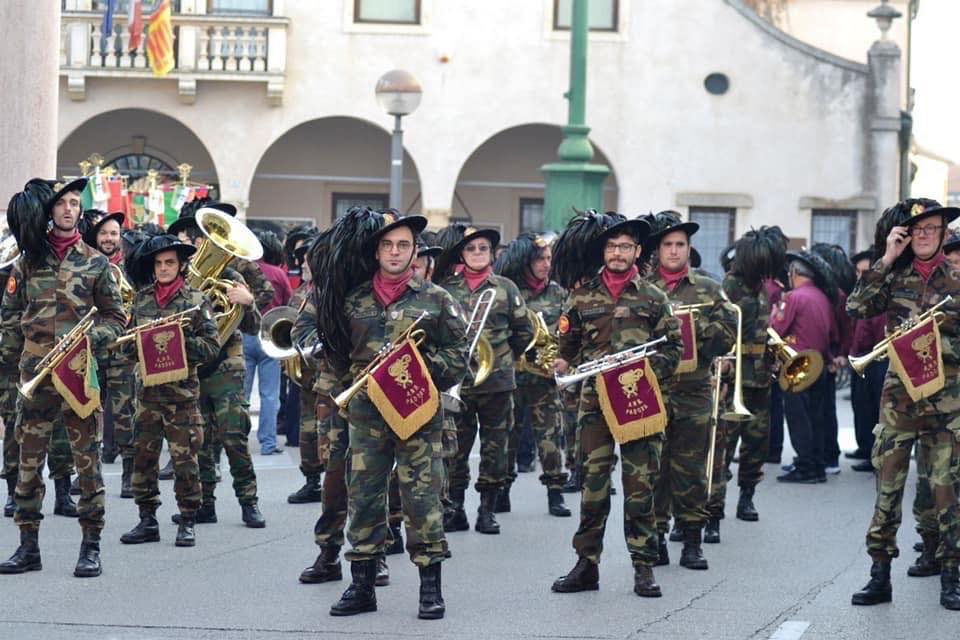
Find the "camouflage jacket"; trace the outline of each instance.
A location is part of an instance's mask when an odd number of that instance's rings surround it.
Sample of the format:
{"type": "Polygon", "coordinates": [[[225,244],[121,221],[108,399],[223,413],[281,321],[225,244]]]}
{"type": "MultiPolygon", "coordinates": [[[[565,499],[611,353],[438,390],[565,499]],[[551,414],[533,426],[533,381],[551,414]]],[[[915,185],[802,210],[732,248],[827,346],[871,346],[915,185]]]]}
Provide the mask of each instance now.
{"type": "Polygon", "coordinates": [[[0,360],[9,364],[19,360],[21,372],[32,376],[36,364],[49,352],[57,341],[74,328],[81,318],[95,305],[98,309],[95,326],[88,332],[95,357],[100,361],[106,356],[106,347],[121,334],[128,320],[122,306],[118,285],[105,257],[96,250],[79,241],[69,249],[61,263],[54,255],[49,255],[44,266],[25,275],[24,265],[20,259],[13,266],[0,309],[0,360]]]}
{"type": "MultiPolygon", "coordinates": [[[[255,300],[253,305],[245,307],[239,327],[227,341],[215,358],[201,366],[198,373],[201,380],[209,377],[215,373],[232,372],[245,372],[246,367],[243,352],[243,345],[241,333],[255,335],[259,333],[261,318],[258,308],[260,297],[254,292],[255,300]]],[[[246,284],[245,279],[234,269],[227,267],[222,274],[220,278],[246,284]]],[[[267,282],[270,289],[272,301],[272,286],[267,282]]],[[[256,272],[260,273],[258,267],[256,272]]]]}
{"type": "MultiPolygon", "coordinates": [[[[241,277],[243,282],[249,287],[255,298],[254,304],[260,312],[273,301],[275,291],[273,286],[265,276],[256,261],[243,260],[236,258],[229,263],[228,268],[233,270],[241,277]]],[[[240,330],[244,333],[251,333],[248,331],[240,330]]]]}
{"type": "Polygon", "coordinates": [[[413,279],[399,299],[385,309],[372,293],[372,281],[367,282],[357,287],[348,294],[344,304],[344,315],[348,320],[352,347],[349,370],[334,370],[338,378],[348,377],[350,381],[355,380],[385,344],[394,339],[425,311],[427,315],[417,326],[425,332],[425,338],[419,349],[438,391],[444,391],[461,382],[467,370],[465,324],[460,307],[446,291],[431,283],[413,279]]]}
{"type": "MultiPolygon", "coordinates": [[[[724,299],[720,283],[703,273],[688,271],[688,275],[679,281],[673,291],[666,293],[673,306],[708,303],[713,306],[696,310],[697,370],[687,373],[675,375],[670,382],[672,387],[693,383],[700,385],[710,376],[713,359],[728,353],[734,345],[736,337],[736,312],[732,304],[724,299]]],[[[651,279],[652,283],[660,289],[666,291],[665,281],[659,276],[659,272],[655,271],[651,279]]]]}
{"type": "Polygon", "coordinates": [[[467,321],[479,297],[484,291],[493,288],[496,292],[495,297],[482,333],[487,338],[494,353],[493,370],[488,379],[479,387],[471,387],[469,376],[464,382],[464,393],[482,394],[514,390],[516,386],[515,373],[515,359],[521,355],[533,339],[533,328],[526,312],[526,306],[516,285],[507,278],[492,273],[475,291],[471,291],[462,274],[453,274],[438,284],[459,301],[467,321]]]}
{"type": "MultiPolygon", "coordinates": [[[[558,321],[563,309],[563,305],[567,297],[567,291],[554,281],[550,281],[545,289],[538,295],[534,296],[533,291],[527,287],[525,283],[518,285],[519,290],[527,306],[534,314],[541,312],[551,335],[556,336],[558,321]]],[[[546,382],[553,384],[551,380],[534,374],[518,372],[517,377],[517,385],[542,384],[546,382]]]]}
{"type": "Polygon", "coordinates": [[[960,410],[960,324],[960,272],[951,271],[947,262],[937,266],[926,283],[911,263],[900,269],[887,269],[879,259],[860,277],[847,301],[847,311],[854,319],[864,319],[886,312],[888,334],[910,317],[915,317],[950,295],[954,298],[952,302],[940,308],[946,317],[939,327],[946,381],[944,388],[932,396],[913,403],[892,367],[888,369],[883,388],[883,408],[889,407],[892,400],[895,410],[914,415],[954,414],[960,410]]]}
{"type": "MultiPolygon", "coordinates": [[[[132,326],[136,326],[186,310],[197,305],[202,309],[192,315],[192,322],[183,327],[186,354],[189,365],[189,376],[185,380],[137,389],[138,397],[144,401],[160,403],[181,403],[199,400],[198,366],[213,359],[219,351],[217,325],[213,318],[213,310],[210,302],[204,294],[185,283],[164,309],[156,302],[155,285],[151,284],[139,290],[135,297],[131,317],[132,326]]],[[[136,344],[132,342],[123,351],[136,354],[136,344]]]]}
{"type": "MultiPolygon", "coordinates": [[[[291,338],[294,343],[303,346],[315,345],[317,328],[317,315],[311,283],[304,283],[295,292],[290,306],[296,306],[300,311],[291,333],[291,338]],[[297,296],[302,296],[306,299],[305,303],[297,296]]],[[[352,380],[347,379],[348,371],[342,377],[338,377],[322,355],[314,357],[304,369],[305,380],[304,387],[308,384],[306,380],[307,370],[311,372],[312,391],[317,395],[317,402],[327,404],[332,407],[333,403],[332,397],[348,386],[352,380]]]]}
{"type": "MultiPolygon", "coordinates": [[[[665,384],[673,374],[679,362],[682,352],[680,324],[674,315],[668,298],[664,292],[638,275],[626,287],[619,300],[615,302],[598,274],[586,284],[572,292],[565,303],[560,323],[559,342],[560,357],[573,366],[603,357],[663,336],[667,336],[667,341],[656,346],[656,353],[650,357],[650,363],[661,385],[665,384]]],[[[599,410],[595,376],[582,383],[580,412],[594,412],[599,410]]]]}
{"type": "Polygon", "coordinates": [[[773,359],[767,347],[770,306],[766,288],[762,285],[757,292],[751,291],[741,276],[730,273],[723,279],[723,289],[730,301],[740,307],[742,316],[742,383],[744,387],[763,388],[770,386],[773,372],[773,359]]]}
{"type": "MultiPolygon", "coordinates": [[[[306,308],[307,302],[309,295],[312,290],[310,283],[304,283],[294,291],[288,305],[298,311],[298,319],[305,314],[302,313],[306,308]]],[[[301,376],[301,381],[303,388],[312,389],[315,379],[317,360],[312,358],[305,362],[303,358],[299,358],[300,362],[301,376]]],[[[300,344],[313,344],[313,339],[300,344]]],[[[314,314],[313,327],[316,327],[315,314],[315,309],[314,314]]],[[[291,339],[295,333],[291,331],[291,339]]],[[[302,334],[296,334],[302,337],[302,334]]]]}

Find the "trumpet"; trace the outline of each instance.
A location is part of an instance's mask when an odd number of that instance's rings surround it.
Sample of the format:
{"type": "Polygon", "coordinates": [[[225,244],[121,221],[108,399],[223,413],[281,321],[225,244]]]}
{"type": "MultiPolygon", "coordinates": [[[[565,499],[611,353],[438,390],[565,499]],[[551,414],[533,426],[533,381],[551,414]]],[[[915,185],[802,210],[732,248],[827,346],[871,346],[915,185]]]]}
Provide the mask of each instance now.
{"type": "Polygon", "coordinates": [[[768,327],[767,332],[770,337],[769,345],[774,351],[776,359],[780,362],[781,368],[778,383],[783,391],[791,393],[800,393],[813,385],[820,376],[824,365],[822,356],[819,352],[812,350],[806,350],[799,353],[788,345],[784,341],[774,329],[768,327]]]}
{"type": "Polygon", "coordinates": [[[907,318],[889,335],[874,346],[870,352],[860,357],[849,357],[848,361],[852,369],[861,377],[865,377],[865,370],[873,361],[887,357],[890,344],[895,340],[932,317],[938,324],[942,323],[947,315],[938,308],[953,301],[953,297],[949,295],[934,306],[914,318],[907,318]]]}
{"type": "MultiPolygon", "coordinates": [[[[480,386],[492,373],[494,354],[490,344],[486,337],[481,335],[495,298],[496,292],[493,288],[482,291],[471,313],[467,328],[466,337],[471,340],[468,352],[468,362],[472,364],[474,354],[477,354],[477,367],[473,377],[473,386],[480,386]]],[[[460,390],[462,386],[462,382],[455,385],[444,393],[454,400],[456,405],[460,405],[460,390]]]]}
{"type": "Polygon", "coordinates": [[[677,305],[673,306],[674,313],[691,313],[695,316],[698,314],[700,309],[702,309],[714,306],[715,302],[705,302],[707,303],[702,303],[683,305],[677,305]]]}
{"type": "Polygon", "coordinates": [[[163,325],[178,322],[185,328],[192,320],[192,314],[200,310],[202,306],[196,305],[188,309],[138,325],[127,330],[115,341],[108,347],[109,351],[115,349],[136,339],[137,335],[141,332],[147,330],[163,325]]]}
{"type": "Polygon", "coordinates": [[[661,337],[633,347],[584,363],[574,369],[573,373],[565,375],[553,374],[558,390],[562,390],[567,387],[594,376],[636,362],[656,353],[653,347],[668,340],[665,335],[661,337]]]}
{"type": "Polygon", "coordinates": [[[23,397],[29,400],[33,398],[34,393],[40,384],[53,369],[59,366],[68,353],[72,350],[94,324],[94,317],[99,309],[94,305],[87,314],[83,316],[76,326],[61,338],[36,366],[34,370],[36,374],[32,379],[18,386],[18,390],[23,397]]]}
{"type": "Polygon", "coordinates": [[[528,307],[528,315],[535,330],[535,336],[517,363],[517,371],[530,373],[539,376],[549,378],[553,376],[553,364],[558,354],[559,349],[557,337],[551,334],[541,312],[535,313],[528,307]]]}
{"type": "Polygon", "coordinates": [[[350,402],[366,385],[370,377],[394,351],[402,347],[407,340],[411,339],[419,346],[425,338],[425,330],[415,328],[429,314],[424,311],[402,332],[397,337],[395,341],[385,343],[371,361],[349,387],[335,397],[334,401],[341,410],[346,410],[350,402]]]}

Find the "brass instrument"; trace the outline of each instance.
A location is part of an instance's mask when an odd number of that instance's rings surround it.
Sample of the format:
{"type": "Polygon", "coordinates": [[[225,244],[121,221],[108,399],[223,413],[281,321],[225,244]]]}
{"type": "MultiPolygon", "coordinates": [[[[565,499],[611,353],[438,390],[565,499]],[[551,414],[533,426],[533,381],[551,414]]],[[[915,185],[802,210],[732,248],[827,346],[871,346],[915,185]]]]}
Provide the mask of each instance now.
{"type": "Polygon", "coordinates": [[[163,325],[178,322],[184,327],[192,321],[192,315],[201,310],[201,306],[196,305],[183,311],[153,320],[131,328],[127,330],[116,340],[107,349],[112,350],[136,339],[137,335],[141,332],[147,330],[163,325]]]}
{"type": "Polygon", "coordinates": [[[0,270],[4,269],[13,264],[20,254],[19,246],[15,237],[9,229],[5,229],[0,240],[0,270]]]}
{"type": "Polygon", "coordinates": [[[848,361],[851,367],[859,376],[864,377],[867,366],[874,361],[887,357],[890,344],[895,340],[932,317],[938,324],[942,323],[947,315],[938,308],[953,301],[953,297],[949,295],[934,306],[914,318],[906,318],[892,333],[876,344],[870,352],[860,357],[849,357],[848,361]]]}
{"type": "Polygon", "coordinates": [[[768,344],[773,350],[776,358],[780,364],[780,373],[777,381],[784,392],[799,393],[810,387],[819,378],[824,366],[823,358],[819,352],[812,350],[806,350],[799,353],[785,342],[774,329],[768,327],[767,332],[770,337],[768,344]]]}
{"type": "Polygon", "coordinates": [[[261,321],[260,341],[264,352],[267,356],[280,361],[288,378],[296,384],[302,387],[303,375],[303,365],[306,359],[315,355],[321,351],[323,347],[322,342],[318,340],[311,346],[305,349],[292,340],[292,331],[296,320],[306,301],[305,299],[299,310],[286,306],[277,307],[264,314],[261,321]]]}
{"type": "Polygon", "coordinates": [[[94,317],[98,311],[97,307],[93,306],[74,328],[64,335],[42,359],[36,366],[34,370],[36,374],[32,379],[18,386],[18,390],[23,397],[30,400],[41,383],[52,370],[58,366],[68,354],[94,325],[94,317]]]}
{"type": "Polygon", "coordinates": [[[541,312],[535,313],[528,307],[527,314],[535,330],[535,334],[533,339],[517,362],[516,368],[518,372],[524,372],[547,378],[553,378],[553,366],[559,352],[558,338],[551,334],[541,312]]]}
{"type": "Polygon", "coordinates": [[[123,308],[128,317],[132,310],[136,292],[133,287],[126,278],[123,269],[118,265],[110,263],[110,267],[113,272],[118,284],[123,308]]]}
{"type": "MultiPolygon", "coordinates": [[[[481,334],[492,307],[496,294],[496,289],[488,288],[481,293],[471,313],[466,332],[466,336],[470,341],[468,352],[468,362],[472,365],[476,355],[476,369],[473,373],[473,386],[479,386],[489,377],[493,369],[494,353],[488,339],[481,334]]],[[[460,390],[463,383],[458,383],[444,393],[455,401],[456,406],[460,404],[460,390]]]]}
{"type": "Polygon", "coordinates": [[[676,305],[672,307],[675,314],[680,313],[693,313],[695,317],[701,308],[702,309],[714,306],[715,302],[705,302],[707,303],[702,303],[683,305],[676,305]]]}
{"type": "Polygon", "coordinates": [[[709,443],[706,461],[707,485],[706,492],[708,500],[712,492],[713,480],[713,468],[715,459],[716,441],[722,385],[722,365],[725,358],[730,356],[723,356],[716,359],[713,375],[713,383],[712,404],[711,421],[709,437],[709,443]]]}
{"type": "Polygon", "coordinates": [[[661,337],[622,351],[604,356],[599,359],[587,362],[575,368],[572,373],[565,375],[555,374],[554,378],[559,391],[569,386],[596,375],[636,362],[656,353],[653,347],[668,340],[665,335],[661,337]]]}
{"type": "Polygon", "coordinates": [[[197,210],[196,221],[205,238],[190,262],[188,272],[188,282],[195,288],[200,290],[209,297],[216,311],[216,320],[218,327],[219,345],[224,345],[234,332],[242,319],[243,308],[230,302],[227,296],[227,291],[237,285],[233,281],[220,279],[222,272],[233,258],[253,261],[262,258],[263,248],[256,236],[243,223],[216,209],[207,207],[197,210]]]}
{"type": "MultiPolygon", "coordinates": [[[[734,385],[732,403],[732,410],[725,411],[722,415],[722,419],[730,421],[746,421],[754,416],[746,407],[743,401],[742,388],[742,311],[738,305],[732,304],[735,310],[737,317],[737,332],[733,358],[735,365],[734,385]]],[[[718,364],[722,363],[722,359],[718,364]]]]}

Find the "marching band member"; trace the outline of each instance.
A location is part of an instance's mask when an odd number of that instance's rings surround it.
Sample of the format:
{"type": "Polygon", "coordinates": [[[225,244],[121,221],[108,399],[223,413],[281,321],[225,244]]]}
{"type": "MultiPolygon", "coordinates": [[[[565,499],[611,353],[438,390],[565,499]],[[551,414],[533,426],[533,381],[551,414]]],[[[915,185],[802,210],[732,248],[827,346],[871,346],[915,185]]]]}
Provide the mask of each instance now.
{"type": "Polygon", "coordinates": [[[93,414],[98,404],[93,357],[100,355],[120,333],[126,321],[118,286],[106,258],[82,242],[76,226],[80,218],[80,197],[87,179],[78,179],[60,188],[42,204],[34,195],[26,195],[30,203],[21,221],[22,256],[13,267],[0,310],[0,332],[5,349],[21,347],[20,369],[22,382],[41,374],[36,367],[56,346],[70,347],[49,377],[42,379],[31,398],[22,398],[21,426],[19,430],[20,452],[15,521],[20,529],[21,544],[11,558],[0,565],[0,573],[19,573],[42,569],[38,541],[44,486],[41,469],[56,422],[65,423],[80,483],[79,522],[84,535],[74,576],[91,577],[100,575],[100,533],[104,524],[104,494],[98,429],[93,414]],[[97,312],[86,331],[79,322],[96,307],[97,312]],[[68,336],[75,339],[68,345],[61,342],[68,336]]]}

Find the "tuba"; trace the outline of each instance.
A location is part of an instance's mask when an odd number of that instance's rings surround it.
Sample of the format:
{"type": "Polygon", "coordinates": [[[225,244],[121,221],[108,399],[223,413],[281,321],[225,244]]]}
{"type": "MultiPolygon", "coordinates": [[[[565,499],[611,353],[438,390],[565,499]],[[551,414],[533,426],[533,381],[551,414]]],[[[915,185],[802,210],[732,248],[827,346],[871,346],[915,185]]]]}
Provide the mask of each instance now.
{"type": "Polygon", "coordinates": [[[869,353],[859,357],[849,357],[848,362],[853,370],[861,377],[865,377],[865,370],[869,364],[888,355],[888,347],[892,342],[927,320],[932,316],[938,324],[942,323],[947,315],[938,308],[953,301],[952,296],[948,295],[938,303],[918,316],[904,320],[892,333],[875,345],[869,353]]]}
{"type": "Polygon", "coordinates": [[[534,313],[528,306],[527,313],[528,317],[535,330],[534,338],[525,350],[524,354],[518,359],[516,367],[518,372],[524,372],[547,378],[553,378],[553,366],[559,352],[557,336],[551,334],[541,312],[534,313]]]}
{"type": "Polygon", "coordinates": [[[232,304],[225,293],[236,284],[232,281],[220,279],[220,275],[233,258],[252,261],[260,259],[263,254],[263,248],[256,236],[241,222],[219,210],[207,207],[199,209],[196,214],[196,222],[205,238],[190,262],[188,273],[188,280],[191,286],[200,290],[209,297],[215,309],[218,328],[219,343],[222,347],[232,335],[240,323],[243,313],[241,306],[232,304]]]}
{"type": "Polygon", "coordinates": [[[822,356],[819,352],[812,350],[806,350],[799,353],[785,342],[774,329],[768,327],[767,331],[770,338],[769,347],[773,349],[776,359],[780,364],[779,386],[784,392],[799,393],[813,385],[820,376],[824,365],[822,356]]]}

